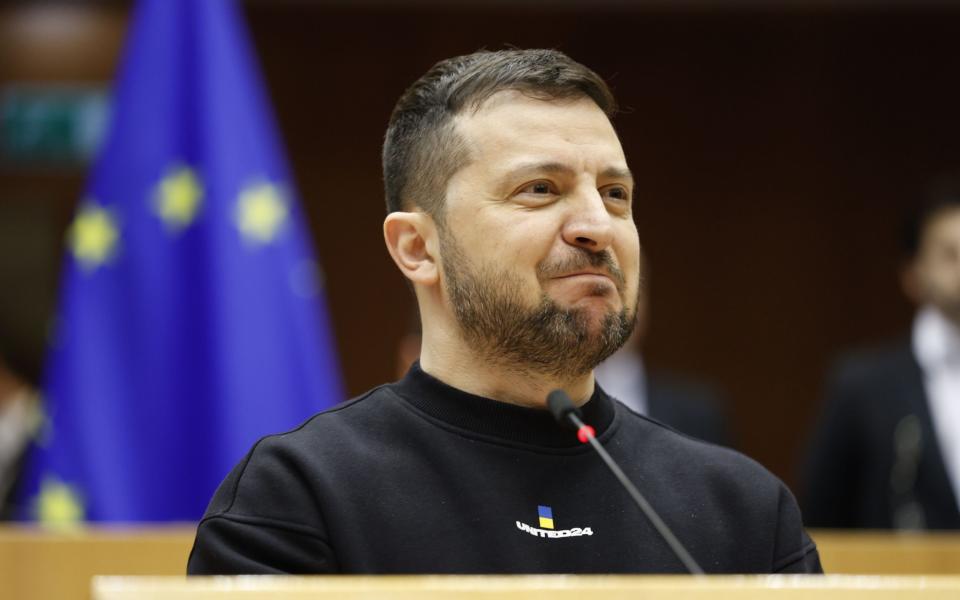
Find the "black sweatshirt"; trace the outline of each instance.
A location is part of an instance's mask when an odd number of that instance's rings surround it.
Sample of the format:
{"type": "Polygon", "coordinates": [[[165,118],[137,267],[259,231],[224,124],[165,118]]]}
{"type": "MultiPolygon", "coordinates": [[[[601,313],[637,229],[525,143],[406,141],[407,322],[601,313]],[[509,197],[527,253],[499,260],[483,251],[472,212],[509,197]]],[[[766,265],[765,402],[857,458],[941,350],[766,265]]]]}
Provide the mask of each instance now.
{"type": "MultiPolygon", "coordinates": [[[[293,431],[261,439],[218,488],[200,525],[188,565],[189,574],[321,573],[683,573],[685,569],[592,449],[578,441],[573,431],[560,428],[546,411],[524,408],[472,395],[448,386],[414,366],[406,377],[317,415],[293,431]]],[[[784,485],[756,462],[731,450],[695,440],[632,412],[598,388],[582,409],[585,422],[594,426],[601,442],[707,573],[821,572],[818,553],[803,528],[795,500],[784,485]]]]}

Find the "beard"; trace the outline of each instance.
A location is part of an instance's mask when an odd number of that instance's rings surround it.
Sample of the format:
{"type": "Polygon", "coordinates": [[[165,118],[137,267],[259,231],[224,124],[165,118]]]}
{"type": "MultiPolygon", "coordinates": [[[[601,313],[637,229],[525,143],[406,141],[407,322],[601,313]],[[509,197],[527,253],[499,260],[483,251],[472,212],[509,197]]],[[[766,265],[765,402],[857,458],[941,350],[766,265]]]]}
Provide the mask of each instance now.
{"type": "MultiPolygon", "coordinates": [[[[443,270],[451,303],[464,340],[485,359],[519,374],[541,374],[567,380],[585,375],[620,348],[629,338],[635,324],[636,302],[629,310],[625,303],[620,311],[611,310],[603,317],[599,326],[591,330],[591,318],[585,309],[561,307],[543,291],[539,302],[532,306],[524,299],[522,279],[511,271],[488,268],[474,269],[453,237],[441,232],[440,239],[443,270]]],[[[577,248],[576,254],[559,262],[538,265],[538,275],[542,277],[570,272],[585,266],[605,266],[616,283],[618,293],[622,294],[624,278],[607,251],[594,253],[577,248]]],[[[609,287],[601,286],[595,294],[609,293],[609,287]]]]}

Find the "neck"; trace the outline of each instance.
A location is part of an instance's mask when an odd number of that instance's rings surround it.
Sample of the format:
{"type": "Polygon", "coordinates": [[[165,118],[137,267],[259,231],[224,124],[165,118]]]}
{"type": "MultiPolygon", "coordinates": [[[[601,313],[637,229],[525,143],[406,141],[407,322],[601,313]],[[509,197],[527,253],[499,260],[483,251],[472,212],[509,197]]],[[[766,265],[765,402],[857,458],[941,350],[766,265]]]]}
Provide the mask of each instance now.
{"type": "Polygon", "coordinates": [[[960,334],[960,310],[955,310],[947,311],[941,310],[941,312],[948,324],[952,327],[954,332],[960,334]]]}
{"type": "Polygon", "coordinates": [[[453,387],[472,394],[520,406],[536,408],[546,408],[546,396],[552,390],[563,389],[578,406],[589,400],[594,390],[593,372],[566,379],[498,359],[468,345],[460,336],[455,323],[446,322],[424,327],[420,363],[425,372],[453,387]]]}

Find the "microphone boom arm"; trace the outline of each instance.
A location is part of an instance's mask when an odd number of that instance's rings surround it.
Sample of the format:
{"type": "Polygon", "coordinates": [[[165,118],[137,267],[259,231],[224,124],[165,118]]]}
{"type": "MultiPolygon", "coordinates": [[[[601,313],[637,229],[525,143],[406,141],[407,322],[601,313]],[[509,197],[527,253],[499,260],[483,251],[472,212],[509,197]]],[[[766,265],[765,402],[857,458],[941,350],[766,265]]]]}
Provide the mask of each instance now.
{"type": "Polygon", "coordinates": [[[626,476],[621,469],[603,447],[596,439],[591,427],[583,423],[574,411],[568,411],[565,416],[576,426],[582,441],[584,436],[600,456],[604,462],[625,488],[644,514],[690,573],[696,575],[703,575],[704,571],[688,552],[636,487],[626,476]]]}

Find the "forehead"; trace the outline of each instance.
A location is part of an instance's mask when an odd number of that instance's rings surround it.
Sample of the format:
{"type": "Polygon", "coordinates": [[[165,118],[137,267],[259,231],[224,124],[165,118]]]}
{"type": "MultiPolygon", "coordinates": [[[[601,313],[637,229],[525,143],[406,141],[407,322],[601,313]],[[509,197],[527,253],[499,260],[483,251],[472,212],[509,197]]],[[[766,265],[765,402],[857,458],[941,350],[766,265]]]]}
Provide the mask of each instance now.
{"type": "Polygon", "coordinates": [[[457,116],[454,121],[458,133],[462,136],[470,151],[471,163],[479,163],[490,168],[500,167],[525,158],[544,159],[586,167],[608,168],[613,166],[626,168],[626,161],[618,137],[605,113],[588,97],[559,100],[544,100],[530,97],[515,91],[503,91],[493,95],[475,111],[467,111],[457,116]]]}

